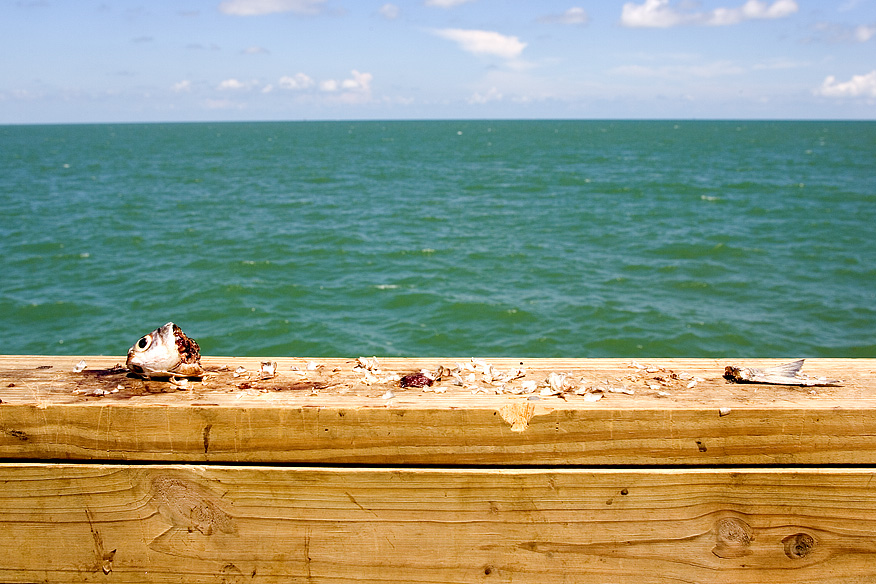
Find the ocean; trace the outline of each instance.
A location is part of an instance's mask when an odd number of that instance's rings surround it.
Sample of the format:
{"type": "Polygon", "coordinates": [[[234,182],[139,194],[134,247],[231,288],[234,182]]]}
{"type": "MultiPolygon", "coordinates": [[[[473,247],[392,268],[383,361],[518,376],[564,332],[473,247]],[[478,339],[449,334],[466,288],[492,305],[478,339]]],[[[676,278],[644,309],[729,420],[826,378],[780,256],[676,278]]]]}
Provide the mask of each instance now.
{"type": "Polygon", "coordinates": [[[385,356],[462,357],[876,357],[876,122],[656,121],[341,121],[309,122],[0,126],[0,354],[123,355],[141,335],[174,320],[209,355],[330,357],[385,356]]]}

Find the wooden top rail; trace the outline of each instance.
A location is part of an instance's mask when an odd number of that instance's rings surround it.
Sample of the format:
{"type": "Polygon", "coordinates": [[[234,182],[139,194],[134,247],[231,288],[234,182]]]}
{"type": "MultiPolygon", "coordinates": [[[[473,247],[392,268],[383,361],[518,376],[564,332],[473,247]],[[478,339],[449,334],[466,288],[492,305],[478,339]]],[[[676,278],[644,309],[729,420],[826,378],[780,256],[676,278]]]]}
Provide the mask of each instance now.
{"type": "Polygon", "coordinates": [[[523,368],[526,374],[503,384],[484,376],[484,364],[466,359],[377,359],[379,370],[366,371],[353,359],[203,357],[207,376],[182,387],[167,381],[144,380],[128,375],[122,357],[0,356],[0,457],[8,459],[321,464],[513,466],[518,465],[725,465],[876,464],[876,359],[807,359],[803,374],[843,380],[838,386],[803,387],[731,383],[723,378],[725,365],[772,366],[791,359],[609,359],[485,359],[495,377],[523,368]],[[448,374],[429,388],[400,388],[399,377],[423,370],[454,369],[461,362],[463,386],[448,374]],[[572,388],[554,396],[547,384],[551,373],[566,374],[572,388]],[[278,363],[273,377],[259,370],[264,361],[278,363]],[[86,368],[74,371],[83,359],[86,368]]]}

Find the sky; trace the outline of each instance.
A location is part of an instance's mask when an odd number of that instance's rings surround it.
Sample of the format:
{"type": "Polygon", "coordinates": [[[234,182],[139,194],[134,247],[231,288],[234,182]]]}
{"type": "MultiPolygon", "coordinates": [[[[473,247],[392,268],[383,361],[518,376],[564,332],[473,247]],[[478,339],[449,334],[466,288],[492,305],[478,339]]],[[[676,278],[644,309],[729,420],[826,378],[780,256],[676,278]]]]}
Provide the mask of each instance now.
{"type": "Polygon", "coordinates": [[[258,120],[481,119],[876,119],[876,0],[599,0],[163,0],[0,0],[0,124],[258,120]]]}

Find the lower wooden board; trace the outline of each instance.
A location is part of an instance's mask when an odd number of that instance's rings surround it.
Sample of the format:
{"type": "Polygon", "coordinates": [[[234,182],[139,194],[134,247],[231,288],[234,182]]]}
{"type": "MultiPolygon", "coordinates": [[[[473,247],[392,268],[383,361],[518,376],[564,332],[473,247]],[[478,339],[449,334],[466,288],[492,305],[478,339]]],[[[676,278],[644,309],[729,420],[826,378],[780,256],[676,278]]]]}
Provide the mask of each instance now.
{"type": "Polygon", "coordinates": [[[473,582],[556,583],[862,583],[876,581],[876,468],[845,470],[632,470],[332,468],[6,463],[0,467],[0,582],[171,582],[466,583],[473,582]]]}
{"type": "Polygon", "coordinates": [[[481,371],[465,373],[477,379],[469,389],[445,379],[430,388],[400,388],[397,375],[455,364],[455,359],[381,359],[381,371],[370,381],[352,359],[314,360],[279,358],[276,375],[264,380],[259,374],[260,358],[204,357],[209,376],[181,388],[164,381],[143,381],[116,366],[123,358],[87,357],[85,370],[73,371],[79,357],[0,357],[0,459],[37,459],[338,464],[449,465],[744,465],[857,464],[876,465],[876,360],[807,359],[803,370],[811,375],[842,379],[842,384],[828,388],[730,384],[722,376],[725,364],[772,365],[780,360],[653,359],[641,364],[619,359],[491,359],[489,363],[504,372],[524,367],[526,374],[502,389],[484,381],[481,371]],[[546,396],[541,392],[550,373],[563,373],[578,384],[585,378],[589,387],[624,389],[627,393],[605,391],[595,403],[573,392],[546,396]],[[526,380],[540,387],[531,394],[514,393],[526,380]]]}

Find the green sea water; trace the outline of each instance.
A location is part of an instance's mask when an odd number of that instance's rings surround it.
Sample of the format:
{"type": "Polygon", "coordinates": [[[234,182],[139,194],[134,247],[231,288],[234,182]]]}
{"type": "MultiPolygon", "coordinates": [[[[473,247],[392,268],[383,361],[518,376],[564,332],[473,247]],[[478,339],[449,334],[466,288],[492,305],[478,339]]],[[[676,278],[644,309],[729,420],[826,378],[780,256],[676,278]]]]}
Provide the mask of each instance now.
{"type": "Polygon", "coordinates": [[[276,356],[753,357],[876,357],[876,122],[542,121],[437,121],[433,122],[331,122],[21,126],[0,126],[0,354],[124,354],[139,336],[172,319],[200,343],[203,354],[276,356]]]}

